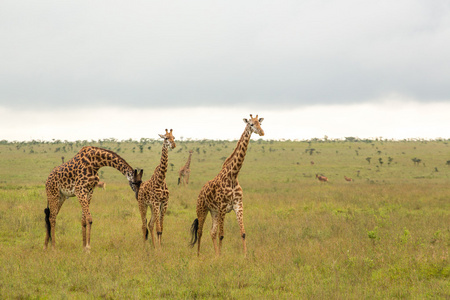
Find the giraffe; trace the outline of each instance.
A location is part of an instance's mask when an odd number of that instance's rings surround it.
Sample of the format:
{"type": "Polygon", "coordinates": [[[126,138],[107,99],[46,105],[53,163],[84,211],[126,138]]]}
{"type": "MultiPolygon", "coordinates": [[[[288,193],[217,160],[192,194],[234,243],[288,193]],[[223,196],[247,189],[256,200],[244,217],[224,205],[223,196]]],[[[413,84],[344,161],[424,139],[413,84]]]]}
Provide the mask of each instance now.
{"type": "Polygon", "coordinates": [[[242,199],[243,195],[243,191],[237,179],[240,170],[243,164],[251,135],[254,132],[263,137],[264,132],[260,125],[264,118],[258,119],[258,114],[254,119],[250,113],[250,120],[243,119],[246,125],[245,129],[232,154],[224,162],[221,170],[215,178],[207,182],[202,188],[198,196],[196,212],[197,216],[191,227],[191,234],[192,236],[190,244],[193,247],[198,240],[197,255],[200,255],[200,246],[204,222],[209,211],[211,214],[212,220],[211,235],[216,255],[220,255],[224,233],[224,219],[226,214],[234,209],[240,229],[240,234],[242,239],[244,255],[245,257],[247,251],[245,238],[246,237],[243,220],[243,204],[242,199]],[[218,247],[216,242],[217,232],[219,235],[219,240],[218,247]]]}
{"type": "Polygon", "coordinates": [[[85,146],[70,160],[63,164],[54,168],[48,177],[46,182],[47,206],[44,211],[47,231],[46,233],[44,249],[48,247],[49,240],[51,240],[53,249],[55,249],[55,234],[56,218],[65,200],[71,197],[76,196],[79,200],[82,210],[82,221],[81,219],[83,242],[83,247],[88,252],[90,248],[90,238],[92,222],[92,217],[89,208],[90,203],[94,189],[99,180],[98,171],[101,167],[107,166],[115,168],[127,177],[130,186],[137,196],[141,181],[143,170],[133,169],[125,160],[115,153],[105,149],[89,146],[85,146]]]}
{"type": "Polygon", "coordinates": [[[142,184],[139,190],[137,198],[142,221],[142,228],[144,239],[144,243],[148,238],[149,228],[150,230],[153,245],[156,250],[156,245],[154,237],[153,228],[156,222],[157,241],[160,249],[161,247],[161,240],[163,229],[163,219],[168,206],[169,192],[165,179],[167,170],[168,160],[168,148],[174,149],[176,146],[171,128],[169,133],[167,129],[165,135],[160,135],[160,137],[164,139],[162,147],[162,151],[160,163],[155,169],[151,178],[142,184]],[[151,209],[151,218],[147,226],[147,220],[146,218],[148,205],[151,209]]]}
{"type": "Polygon", "coordinates": [[[183,182],[183,184],[184,186],[189,183],[190,169],[190,164],[193,151],[194,150],[190,150],[188,159],[185,165],[181,168],[180,167],[179,173],[178,184],[179,186],[181,179],[183,182]]]}

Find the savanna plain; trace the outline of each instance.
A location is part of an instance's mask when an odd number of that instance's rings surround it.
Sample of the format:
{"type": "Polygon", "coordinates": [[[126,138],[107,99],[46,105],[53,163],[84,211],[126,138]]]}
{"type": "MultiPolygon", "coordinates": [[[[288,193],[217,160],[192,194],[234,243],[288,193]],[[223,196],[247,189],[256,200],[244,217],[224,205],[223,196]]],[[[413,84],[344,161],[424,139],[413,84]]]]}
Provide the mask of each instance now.
{"type": "Polygon", "coordinates": [[[71,158],[85,145],[102,147],[116,152],[132,166],[144,169],[144,181],[149,179],[160,160],[162,141],[150,139],[120,141],[109,139],[97,141],[0,142],[0,299],[144,299],[148,298],[193,299],[223,298],[230,299],[428,299],[450,299],[449,275],[450,215],[450,140],[431,140],[397,141],[348,139],[340,141],[317,139],[306,141],[274,141],[252,140],[238,178],[244,192],[244,219],[248,252],[244,258],[236,215],[232,212],[226,215],[222,255],[216,258],[209,233],[211,217],[206,219],[200,257],[189,245],[191,225],[195,218],[197,196],[202,186],[220,171],[222,163],[233,151],[237,141],[202,141],[176,140],[178,146],[169,152],[169,165],[166,179],[170,192],[169,206],[164,221],[161,250],[155,250],[150,241],[143,242],[138,205],[125,177],[115,169],[106,167],[99,170],[100,180],[106,182],[106,189],[95,189],[90,208],[93,219],[90,253],[82,249],[81,208],[76,198],[70,198],[64,204],[57,218],[56,231],[56,250],[43,250],[45,233],[44,210],[47,206],[44,184],[48,175],[54,167],[71,158]],[[189,150],[193,150],[189,186],[177,185],[178,171],[186,162],[189,150]],[[316,174],[327,176],[328,182],[318,182],[316,174]],[[352,178],[352,182],[344,181],[344,176],[352,178]]]}

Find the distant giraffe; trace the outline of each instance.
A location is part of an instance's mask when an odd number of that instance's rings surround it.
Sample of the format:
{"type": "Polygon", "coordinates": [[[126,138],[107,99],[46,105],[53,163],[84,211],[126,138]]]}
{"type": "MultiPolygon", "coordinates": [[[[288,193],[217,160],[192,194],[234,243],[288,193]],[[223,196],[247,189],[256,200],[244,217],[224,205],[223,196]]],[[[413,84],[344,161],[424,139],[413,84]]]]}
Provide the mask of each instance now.
{"type": "Polygon", "coordinates": [[[352,182],[354,180],[351,178],[347,178],[349,177],[344,176],[345,180],[349,182],[352,182]]]}
{"type": "Polygon", "coordinates": [[[183,167],[180,168],[179,172],[178,185],[179,185],[181,180],[183,181],[183,185],[185,185],[189,183],[189,178],[191,170],[190,169],[191,158],[192,156],[193,150],[190,150],[188,159],[186,163],[183,167]]]}
{"type": "Polygon", "coordinates": [[[242,203],[243,191],[237,179],[239,172],[243,164],[251,135],[254,132],[263,137],[264,132],[260,125],[264,118],[258,119],[258,114],[255,119],[250,114],[250,120],[244,119],[246,125],[245,129],[232,154],[225,161],[219,174],[213,179],[207,182],[202,188],[198,197],[196,213],[198,217],[194,221],[191,227],[192,238],[190,243],[192,248],[198,240],[197,256],[200,254],[200,246],[204,223],[208,213],[211,212],[212,222],[211,235],[216,255],[220,255],[223,237],[224,237],[224,222],[225,214],[234,209],[240,229],[240,234],[242,239],[244,256],[247,252],[245,237],[246,237],[243,220],[243,201],[242,203]],[[216,244],[217,232],[219,232],[219,245],[216,244]]]}
{"type": "Polygon", "coordinates": [[[141,181],[143,170],[141,170],[139,174],[137,169],[133,169],[125,160],[115,153],[111,151],[96,147],[86,146],[81,149],[73,158],[64,164],[54,168],[47,178],[46,185],[47,200],[48,202],[47,207],[44,211],[47,230],[45,240],[45,250],[51,238],[53,250],[55,247],[55,234],[56,218],[65,200],[75,196],[78,198],[82,208],[82,218],[81,222],[82,226],[83,246],[86,250],[90,250],[90,236],[92,223],[92,219],[89,208],[90,203],[94,189],[99,180],[98,171],[101,167],[107,166],[115,168],[126,176],[133,191],[137,194],[141,181]]]}
{"type": "Polygon", "coordinates": [[[101,181],[99,181],[96,185],[95,187],[102,188],[104,191],[106,188],[106,183],[101,181]]]}
{"type": "Polygon", "coordinates": [[[321,182],[328,182],[328,178],[324,176],[316,174],[316,178],[321,182]]]}
{"type": "Polygon", "coordinates": [[[137,199],[142,221],[142,229],[144,237],[144,243],[148,238],[148,231],[150,230],[153,245],[156,249],[156,245],[154,237],[153,228],[156,221],[156,228],[158,244],[161,248],[161,240],[163,229],[163,223],[164,215],[168,207],[169,193],[165,179],[167,170],[168,160],[168,148],[174,149],[176,146],[172,132],[172,128],[169,133],[166,128],[166,134],[159,136],[164,139],[163,143],[160,163],[156,168],[151,178],[142,184],[139,190],[137,199]],[[148,205],[151,209],[151,218],[147,226],[147,221],[146,217],[148,205]]]}

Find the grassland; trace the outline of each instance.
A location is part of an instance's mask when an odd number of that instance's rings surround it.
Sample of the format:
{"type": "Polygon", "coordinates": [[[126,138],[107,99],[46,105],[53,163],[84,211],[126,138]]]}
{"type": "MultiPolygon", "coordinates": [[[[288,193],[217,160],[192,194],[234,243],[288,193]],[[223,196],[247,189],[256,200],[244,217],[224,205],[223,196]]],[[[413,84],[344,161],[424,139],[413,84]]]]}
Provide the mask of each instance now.
{"type": "Polygon", "coordinates": [[[101,180],[107,182],[107,190],[96,190],[91,205],[93,220],[92,249],[89,254],[82,251],[81,228],[81,209],[76,197],[66,201],[57,219],[56,236],[57,249],[44,251],[44,209],[46,205],[44,183],[52,168],[61,163],[61,156],[68,160],[85,144],[100,146],[117,152],[133,166],[143,168],[145,180],[149,179],[160,158],[161,142],[152,140],[124,141],[107,140],[96,142],[59,142],[0,143],[0,299],[83,299],[87,298],[128,299],[152,298],[303,299],[376,299],[395,298],[418,299],[450,299],[449,277],[450,215],[450,166],[446,164],[450,157],[449,141],[311,141],[307,142],[279,141],[252,141],[239,178],[244,191],[244,218],[247,235],[248,256],[243,258],[237,222],[233,212],[226,216],[223,256],[215,257],[209,234],[210,216],[208,220],[200,257],[188,246],[190,225],[195,218],[196,197],[202,185],[217,174],[223,161],[233,150],[236,142],[218,141],[177,141],[177,148],[170,152],[167,180],[171,195],[163,235],[163,251],[159,252],[142,242],[140,217],[136,200],[124,177],[112,168],[101,168],[101,180]],[[177,170],[185,163],[190,149],[194,150],[191,166],[191,184],[184,188],[177,185],[177,170]],[[330,183],[319,183],[315,178],[316,173],[327,176],[330,183]],[[346,182],[343,175],[354,178],[354,182],[346,182]],[[413,158],[420,159],[420,163],[413,163],[413,158]]]}

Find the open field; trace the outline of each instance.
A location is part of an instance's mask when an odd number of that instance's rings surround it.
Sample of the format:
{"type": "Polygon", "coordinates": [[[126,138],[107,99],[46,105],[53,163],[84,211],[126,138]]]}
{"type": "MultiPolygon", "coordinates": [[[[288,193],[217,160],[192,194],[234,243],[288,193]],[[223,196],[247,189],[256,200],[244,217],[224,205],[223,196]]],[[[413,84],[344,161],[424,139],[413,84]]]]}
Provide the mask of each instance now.
{"type": "Polygon", "coordinates": [[[244,193],[244,219],[247,237],[248,256],[244,259],[238,225],[233,212],[226,216],[222,256],[216,258],[209,234],[210,216],[206,221],[201,256],[197,257],[196,250],[188,247],[190,226],[195,218],[196,199],[202,185],[218,173],[223,160],[231,154],[237,142],[219,141],[177,141],[177,148],[169,152],[169,170],[166,178],[170,191],[170,202],[164,225],[163,252],[155,251],[149,244],[143,245],[140,216],[137,203],[126,179],[115,169],[103,167],[100,171],[101,180],[107,183],[106,190],[96,190],[90,207],[93,218],[91,250],[89,254],[82,250],[81,223],[81,208],[76,197],[66,201],[57,217],[56,250],[43,250],[45,231],[43,210],[46,206],[44,183],[52,168],[61,163],[61,155],[67,161],[84,145],[99,146],[117,152],[132,166],[144,168],[144,180],[148,180],[160,159],[161,142],[152,140],[122,141],[109,140],[96,142],[0,143],[0,298],[27,299],[51,298],[62,299],[103,298],[202,298],[361,299],[405,298],[410,299],[450,299],[450,164],[450,141],[312,141],[308,142],[252,141],[239,177],[244,193]],[[194,150],[191,165],[191,184],[186,187],[177,186],[177,171],[186,161],[190,149],[194,150]],[[319,183],[314,174],[323,174],[329,178],[329,183],[319,183]],[[353,178],[354,182],[345,182],[344,176],[353,178]]]}

